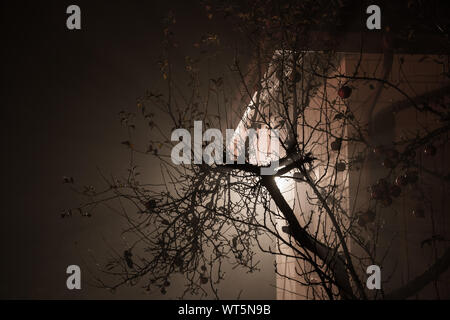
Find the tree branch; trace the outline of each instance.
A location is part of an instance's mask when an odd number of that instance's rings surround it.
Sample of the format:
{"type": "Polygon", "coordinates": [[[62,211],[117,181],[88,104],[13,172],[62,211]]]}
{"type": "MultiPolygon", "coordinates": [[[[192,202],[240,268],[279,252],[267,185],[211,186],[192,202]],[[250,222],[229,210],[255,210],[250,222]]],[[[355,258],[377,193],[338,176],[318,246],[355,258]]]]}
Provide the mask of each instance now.
{"type": "Polygon", "coordinates": [[[344,262],[336,253],[333,249],[327,246],[311,236],[305,229],[301,227],[293,211],[279,190],[273,176],[262,176],[262,183],[266,188],[272,197],[275,203],[285,217],[289,224],[292,235],[302,248],[304,248],[316,255],[331,269],[335,277],[336,283],[345,299],[354,298],[354,296],[344,262]]]}
{"type": "Polygon", "coordinates": [[[405,299],[417,293],[421,290],[428,284],[432,281],[436,280],[441,274],[447,270],[450,265],[450,248],[448,248],[442,257],[435,262],[430,268],[423,273],[403,286],[386,295],[385,298],[387,300],[400,300],[405,299]]]}

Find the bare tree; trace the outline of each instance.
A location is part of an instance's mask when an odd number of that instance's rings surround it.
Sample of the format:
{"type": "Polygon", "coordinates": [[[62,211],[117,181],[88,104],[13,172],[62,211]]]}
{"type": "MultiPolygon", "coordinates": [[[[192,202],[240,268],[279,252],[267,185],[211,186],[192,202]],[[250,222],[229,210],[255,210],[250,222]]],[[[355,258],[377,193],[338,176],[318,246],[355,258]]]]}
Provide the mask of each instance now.
{"type": "MultiPolygon", "coordinates": [[[[433,201],[432,191],[417,182],[435,178],[448,190],[448,163],[437,173],[421,157],[448,153],[449,115],[448,82],[434,91],[414,96],[405,90],[405,84],[390,82],[395,57],[389,33],[385,33],[385,44],[379,68],[369,74],[363,69],[364,55],[361,48],[351,72],[342,68],[343,54],[330,50],[310,50],[315,45],[311,29],[340,24],[342,1],[304,1],[300,2],[254,1],[246,4],[205,5],[207,16],[226,15],[249,43],[253,56],[248,68],[242,67],[238,54],[230,66],[230,75],[206,80],[198,60],[186,56],[185,73],[189,84],[183,85],[171,59],[171,53],[177,46],[172,29],[175,18],[169,14],[165,35],[165,51],[159,65],[167,88],[165,93],[148,92],[138,103],[136,112],[121,112],[121,120],[128,133],[128,139],[122,143],[128,148],[130,156],[128,174],[120,179],[101,175],[106,187],[99,191],[91,187],[77,186],[71,177],[65,180],[87,199],[80,206],[63,212],[63,218],[76,212],[89,216],[100,207],[106,207],[124,216],[135,241],[124,251],[116,252],[102,270],[116,279],[112,284],[98,278],[99,283],[106,288],[114,289],[126,284],[138,284],[146,288],[157,288],[164,294],[174,274],[183,273],[187,284],[185,294],[206,294],[209,289],[218,298],[217,284],[225,278],[221,267],[225,261],[250,272],[259,269],[254,257],[257,250],[295,260],[295,272],[287,273],[275,266],[275,273],[307,288],[305,297],[316,299],[401,299],[413,296],[447,270],[450,260],[447,237],[434,232],[423,244],[435,247],[434,263],[417,277],[392,292],[377,291],[373,293],[366,288],[366,266],[382,265],[393,246],[380,244],[386,239],[384,232],[392,221],[385,217],[398,210],[397,199],[402,192],[407,199],[419,197],[422,204],[433,201]],[[225,128],[236,129],[239,146],[253,147],[245,135],[253,129],[260,137],[270,129],[279,129],[279,163],[274,175],[262,175],[260,170],[272,164],[246,154],[245,163],[238,163],[233,153],[233,163],[174,164],[170,156],[175,143],[170,137],[174,129],[183,128],[192,131],[195,120],[202,121],[204,129],[219,128],[225,137],[225,128]],[[426,123],[417,122],[401,138],[386,129],[386,125],[407,109],[428,118],[426,123]],[[156,158],[161,169],[160,183],[142,181],[139,163],[144,157],[156,158]],[[364,84],[373,92],[362,106],[351,102],[352,93],[364,84]],[[401,98],[380,109],[380,98],[385,90],[391,90],[401,98]],[[142,123],[148,127],[150,138],[143,143],[137,132],[142,123]],[[232,79],[239,81],[239,98],[232,96],[232,79]],[[269,244],[260,240],[265,237],[270,239],[269,244]]],[[[208,32],[195,46],[200,50],[213,51],[219,47],[219,36],[208,32]]],[[[442,56],[433,63],[442,67],[443,78],[449,78],[448,56],[442,56]]],[[[325,46],[333,48],[337,39],[318,32],[325,46]]],[[[414,208],[417,220],[427,213],[424,205],[414,208]]],[[[230,144],[224,143],[223,157],[230,144]]],[[[440,210],[449,209],[445,202],[440,210]]]]}

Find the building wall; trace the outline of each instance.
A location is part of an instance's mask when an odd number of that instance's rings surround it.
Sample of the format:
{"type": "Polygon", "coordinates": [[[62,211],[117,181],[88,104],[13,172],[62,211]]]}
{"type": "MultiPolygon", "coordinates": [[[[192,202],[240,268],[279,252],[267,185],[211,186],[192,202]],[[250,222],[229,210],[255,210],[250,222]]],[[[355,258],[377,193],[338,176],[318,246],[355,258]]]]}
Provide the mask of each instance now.
{"type": "MultiPolygon", "coordinates": [[[[447,241],[435,242],[431,245],[422,245],[422,241],[428,239],[433,235],[441,235],[445,237],[449,234],[449,207],[446,198],[449,194],[448,184],[422,170],[418,170],[419,183],[403,187],[401,196],[389,207],[377,206],[377,220],[383,224],[377,243],[377,259],[382,270],[383,289],[387,292],[399,287],[424,272],[443,252],[448,245],[447,241]],[[422,207],[426,217],[420,218],[413,215],[411,210],[422,207]]],[[[431,131],[441,125],[427,113],[420,112],[404,103],[405,98],[398,90],[385,85],[373,112],[374,122],[372,136],[373,144],[388,146],[397,141],[414,135],[418,128],[431,131]],[[395,111],[397,106],[406,106],[402,111],[395,111]]],[[[413,99],[449,85],[449,81],[443,73],[448,67],[448,60],[439,56],[411,55],[393,55],[392,70],[388,80],[413,99]]],[[[375,183],[379,178],[386,177],[392,181],[398,175],[405,171],[398,168],[389,176],[390,171],[381,165],[383,158],[369,153],[369,159],[363,172],[362,182],[357,175],[351,175],[351,203],[356,203],[351,211],[356,212],[360,208],[366,207],[369,200],[368,195],[359,198],[355,197],[359,185],[368,186],[375,183]]],[[[415,161],[430,170],[444,173],[448,172],[449,149],[445,140],[435,142],[438,151],[436,156],[428,157],[423,154],[423,147],[417,147],[415,161]]],[[[357,87],[349,102],[357,115],[363,119],[367,104],[375,93],[370,82],[358,81],[353,84],[357,87]]],[[[426,287],[416,298],[450,298],[448,272],[441,277],[439,282],[426,287]]],[[[383,55],[365,54],[361,66],[361,71],[369,75],[382,76],[383,55]]],[[[346,74],[353,74],[359,59],[359,55],[346,55],[346,74]]],[[[353,244],[355,252],[359,249],[353,244]]],[[[357,151],[352,148],[351,153],[357,151]]],[[[443,138],[448,140],[448,135],[443,138]]]]}
{"type": "MultiPolygon", "coordinates": [[[[386,292],[399,287],[425,271],[448,246],[450,222],[448,200],[450,193],[448,182],[443,182],[442,177],[448,173],[450,151],[447,145],[448,135],[434,143],[438,151],[435,157],[424,156],[422,148],[417,148],[416,162],[431,170],[442,174],[434,175],[418,169],[418,183],[402,188],[402,195],[393,201],[392,205],[386,207],[370,199],[368,187],[382,177],[392,181],[405,170],[398,168],[392,172],[381,165],[383,158],[376,156],[369,150],[343,143],[339,153],[332,153],[329,148],[331,141],[330,136],[313,133],[317,142],[311,150],[316,157],[324,159],[333,158],[344,161],[347,165],[345,172],[338,173],[336,183],[340,188],[334,195],[340,197],[340,202],[351,219],[370,207],[376,211],[377,239],[371,239],[369,231],[362,229],[362,236],[365,241],[376,243],[377,249],[375,259],[382,269],[382,288],[386,292]],[[357,166],[351,164],[359,152],[367,155],[367,160],[357,166]],[[425,217],[421,218],[412,215],[412,210],[420,207],[424,209],[425,217]],[[446,240],[423,243],[433,235],[440,235],[446,240]]],[[[305,116],[311,123],[323,121],[325,115],[336,112],[323,104],[323,100],[336,101],[334,107],[343,110],[348,106],[357,120],[367,124],[372,113],[371,145],[392,145],[393,141],[413,136],[418,128],[430,130],[440,125],[435,119],[410,107],[402,92],[414,99],[450,84],[443,71],[448,69],[448,62],[441,56],[408,55],[395,54],[393,58],[391,72],[387,80],[401,90],[384,85],[374,105],[378,82],[361,79],[347,82],[345,78],[330,79],[321,86],[316,97],[311,100],[305,116]],[[337,90],[344,82],[353,88],[351,97],[344,101],[336,96],[337,90]],[[374,110],[369,112],[373,103],[374,110]]],[[[317,211],[317,206],[308,203],[307,197],[313,192],[302,183],[287,181],[280,185],[302,225],[309,223],[311,229],[322,226],[324,233],[331,236],[329,220],[317,211]]],[[[293,258],[277,256],[277,269],[293,280],[277,275],[277,299],[313,299],[321,296],[293,279],[300,279],[297,271],[309,268],[293,258]]],[[[364,54],[361,60],[360,54],[343,54],[334,74],[382,78],[385,64],[382,54],[364,54]],[[358,65],[358,74],[354,72],[358,65]]],[[[428,286],[415,298],[450,298],[450,273],[446,272],[439,281],[428,286]]],[[[345,136],[357,133],[351,125],[340,128],[332,128],[332,132],[342,130],[345,136]]],[[[365,268],[369,261],[359,263],[355,261],[361,278],[366,281],[365,268]]],[[[347,241],[353,255],[362,255],[361,248],[353,241],[347,241]]],[[[316,177],[324,174],[325,167],[318,167],[313,170],[316,177]]],[[[306,129],[305,137],[312,133],[306,129]]],[[[322,185],[326,186],[328,180],[324,179],[322,185]]]]}

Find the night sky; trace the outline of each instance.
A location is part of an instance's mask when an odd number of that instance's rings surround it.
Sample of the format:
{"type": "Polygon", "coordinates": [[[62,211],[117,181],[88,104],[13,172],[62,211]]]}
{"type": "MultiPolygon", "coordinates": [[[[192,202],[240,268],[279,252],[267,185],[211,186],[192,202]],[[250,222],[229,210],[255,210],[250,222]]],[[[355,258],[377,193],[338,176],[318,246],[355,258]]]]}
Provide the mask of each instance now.
{"type": "MultiPolygon", "coordinates": [[[[88,268],[93,266],[90,254],[104,263],[106,243],[113,246],[118,244],[118,235],[122,226],[118,218],[107,214],[88,219],[77,217],[62,220],[59,214],[62,209],[77,204],[75,196],[62,184],[62,176],[67,175],[88,183],[97,181],[97,165],[107,172],[124,171],[127,154],[120,143],[125,134],[118,120],[118,111],[135,107],[136,100],[155,84],[160,76],[155,62],[161,52],[162,20],[170,8],[176,15],[180,38],[192,43],[208,28],[225,31],[230,27],[209,21],[198,1],[2,1],[2,41],[3,65],[2,124],[3,170],[1,224],[1,249],[0,298],[149,298],[139,289],[127,288],[114,294],[87,285],[88,268]],[[76,263],[82,267],[82,291],[66,290],[66,267],[76,263]],[[82,14],[82,31],[70,31],[66,29],[66,7],[71,4],[80,5],[82,14]]],[[[252,277],[245,275],[243,298],[275,298],[275,289],[268,284],[275,283],[271,258],[264,263],[271,268],[252,277]]],[[[225,297],[236,298],[240,288],[230,288],[225,293],[225,297]]],[[[227,280],[236,283],[232,275],[227,280]]]]}

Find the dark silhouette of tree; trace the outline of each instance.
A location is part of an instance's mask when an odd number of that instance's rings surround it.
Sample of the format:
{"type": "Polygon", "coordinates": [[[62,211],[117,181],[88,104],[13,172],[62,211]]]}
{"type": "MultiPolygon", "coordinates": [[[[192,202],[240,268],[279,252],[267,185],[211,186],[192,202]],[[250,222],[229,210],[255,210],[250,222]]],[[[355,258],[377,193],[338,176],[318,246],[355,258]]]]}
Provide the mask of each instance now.
{"type": "MultiPolygon", "coordinates": [[[[379,237],[386,225],[385,215],[396,206],[396,198],[402,193],[409,197],[420,197],[422,204],[432,198],[429,190],[418,183],[422,179],[436,179],[448,189],[448,163],[437,172],[421,160],[420,153],[432,157],[447,150],[450,114],[448,86],[413,97],[401,85],[388,80],[393,68],[394,51],[392,30],[379,32],[383,35],[382,60],[376,74],[367,74],[361,68],[364,62],[363,49],[359,52],[360,59],[352,73],[342,71],[340,63],[342,55],[335,51],[350,14],[364,5],[354,1],[258,1],[205,3],[205,13],[210,20],[219,16],[228,19],[251,49],[252,59],[245,69],[237,54],[229,71],[239,82],[239,98],[231,96],[232,79],[222,76],[205,80],[201,59],[186,57],[183,77],[174,68],[172,53],[178,45],[171,28],[175,22],[173,14],[168,16],[165,30],[164,53],[159,63],[162,77],[167,89],[165,93],[148,92],[138,103],[136,112],[121,112],[121,120],[129,135],[123,143],[130,155],[128,175],[119,179],[100,174],[106,186],[102,191],[76,185],[73,178],[66,176],[64,180],[87,199],[80,206],[62,212],[65,217],[76,212],[89,216],[103,206],[124,216],[135,241],[123,252],[116,252],[102,270],[117,280],[109,284],[98,278],[99,283],[106,288],[115,289],[126,284],[136,284],[165,293],[174,274],[183,273],[187,284],[185,294],[207,294],[206,286],[218,298],[217,284],[225,278],[221,267],[225,261],[252,273],[259,268],[254,258],[256,250],[297,260],[295,274],[287,274],[275,267],[276,273],[309,288],[307,298],[322,299],[401,299],[413,296],[447,270],[450,262],[450,249],[435,255],[434,263],[418,277],[391,292],[378,291],[374,294],[367,290],[365,268],[371,264],[382,265],[390,246],[380,253],[379,237]],[[220,128],[225,138],[225,128],[253,129],[260,134],[266,129],[280,129],[280,161],[275,175],[261,175],[261,168],[271,165],[247,158],[244,164],[173,164],[170,152],[177,141],[171,141],[171,132],[178,127],[192,131],[195,120],[202,121],[204,128],[220,128]],[[399,139],[386,125],[395,122],[396,114],[406,110],[428,118],[426,127],[415,127],[399,139]],[[156,158],[161,169],[161,183],[149,183],[141,179],[142,170],[137,164],[142,157],[156,158]],[[362,110],[352,105],[351,98],[361,85],[369,86],[373,92],[362,110]],[[392,90],[402,98],[380,111],[376,109],[385,90],[392,90]],[[141,125],[148,127],[150,138],[144,144],[138,134],[141,125]],[[295,189],[296,196],[288,198],[284,186],[295,189]],[[269,237],[271,244],[261,242],[261,237],[269,237]],[[184,78],[188,79],[186,86],[181,83],[184,78]]],[[[429,29],[426,18],[409,33],[406,28],[395,30],[397,38],[406,43],[423,29],[441,39],[448,49],[448,24],[429,29]]],[[[214,61],[214,54],[220,49],[220,38],[217,34],[206,33],[194,46],[205,60],[214,61]]],[[[449,240],[443,235],[431,234],[429,239],[424,239],[423,246],[445,245],[449,240]]],[[[449,77],[448,55],[434,62],[442,67],[444,77],[449,77]]],[[[420,2],[410,2],[404,10],[419,11],[420,2]]],[[[414,210],[419,219],[427,211],[423,205],[414,210]]]]}

